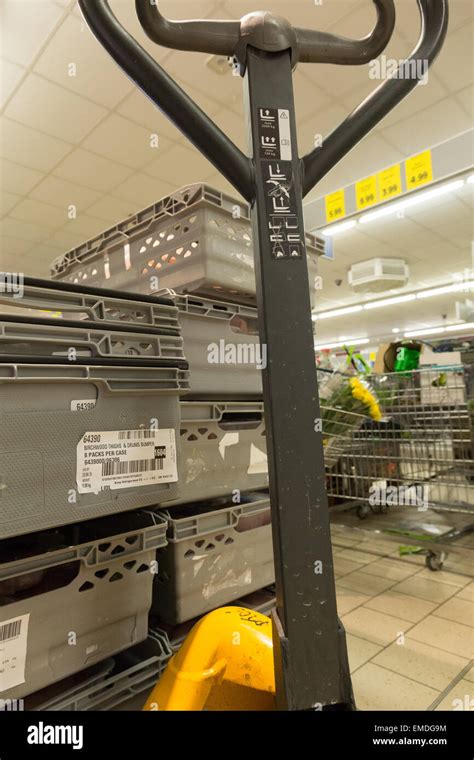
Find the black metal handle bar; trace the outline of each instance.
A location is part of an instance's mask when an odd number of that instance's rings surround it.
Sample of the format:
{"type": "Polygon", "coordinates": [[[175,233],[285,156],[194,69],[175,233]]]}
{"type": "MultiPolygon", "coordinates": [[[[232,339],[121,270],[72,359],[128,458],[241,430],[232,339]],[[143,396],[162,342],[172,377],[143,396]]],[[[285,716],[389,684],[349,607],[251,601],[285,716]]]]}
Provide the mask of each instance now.
{"type": "MultiPolygon", "coordinates": [[[[137,14],[146,34],[154,41],[167,47],[233,56],[241,63],[241,71],[245,69],[246,48],[253,45],[270,53],[291,49],[293,66],[298,61],[352,65],[363,64],[380,54],[390,39],[395,23],[394,0],[373,0],[377,10],[377,22],[371,34],[362,40],[351,40],[335,35],[295,28],[284,19],[265,12],[249,14],[239,21],[168,21],[158,11],[156,0],[136,0],[137,14]]],[[[107,0],[79,0],[80,7],[87,22],[97,38],[123,70],[250,203],[254,202],[255,188],[253,163],[194,102],[122,26],[111,10],[107,0]]],[[[419,80],[416,76],[404,75],[403,66],[408,74],[421,62],[425,72],[438,54],[446,35],[448,16],[448,0],[417,0],[421,18],[421,35],[415,50],[394,75],[382,84],[367,98],[315,149],[303,158],[303,195],[307,194],[319,180],[415,87],[419,80]]]]}
{"type": "MultiPolygon", "coordinates": [[[[262,11],[250,14],[239,21],[192,20],[186,21],[170,21],[164,18],[158,10],[157,3],[149,0],[136,0],[137,15],[144,30],[150,39],[156,43],[169,48],[233,56],[242,38],[252,33],[257,23],[262,29],[262,39],[268,29],[271,33],[267,38],[267,44],[272,51],[283,49],[278,43],[288,44],[283,35],[274,35],[271,26],[280,26],[284,20],[268,12],[262,11]]],[[[364,63],[379,55],[389,42],[395,23],[395,12],[393,0],[373,0],[377,10],[377,22],[371,34],[360,40],[352,40],[336,35],[298,28],[293,28],[295,47],[295,61],[355,65],[364,63]]],[[[283,28],[287,28],[286,21],[283,28]]]]}

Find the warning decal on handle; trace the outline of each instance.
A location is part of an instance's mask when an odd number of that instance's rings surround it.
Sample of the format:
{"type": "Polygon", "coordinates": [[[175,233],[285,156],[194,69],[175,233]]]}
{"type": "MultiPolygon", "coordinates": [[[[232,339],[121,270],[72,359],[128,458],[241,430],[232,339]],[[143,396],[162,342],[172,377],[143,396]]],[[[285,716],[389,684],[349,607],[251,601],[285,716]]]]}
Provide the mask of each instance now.
{"type": "Polygon", "coordinates": [[[25,682],[25,669],[27,650],[27,645],[28,627],[30,614],[29,613],[16,618],[0,622],[0,694],[25,682]]]}
{"type": "Polygon", "coordinates": [[[161,483],[177,482],[178,478],[175,435],[174,429],[139,429],[122,431],[86,432],[77,447],[77,471],[76,478],[79,493],[96,493],[108,489],[112,490],[161,483]]]}
{"type": "Polygon", "coordinates": [[[281,260],[302,259],[305,249],[304,231],[299,216],[296,192],[294,187],[292,153],[290,113],[289,109],[265,108],[258,108],[258,131],[260,154],[260,163],[264,185],[264,199],[268,223],[268,231],[272,258],[281,260]]]}

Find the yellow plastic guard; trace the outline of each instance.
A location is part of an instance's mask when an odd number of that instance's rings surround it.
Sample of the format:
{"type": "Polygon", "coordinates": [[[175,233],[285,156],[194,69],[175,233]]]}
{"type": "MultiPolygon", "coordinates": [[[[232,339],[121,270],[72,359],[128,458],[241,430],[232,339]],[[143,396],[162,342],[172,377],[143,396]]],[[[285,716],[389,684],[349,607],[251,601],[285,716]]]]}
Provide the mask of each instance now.
{"type": "Polygon", "coordinates": [[[149,697],[143,709],[147,711],[169,710],[274,710],[275,686],[271,621],[269,617],[243,607],[223,607],[208,614],[196,623],[178,652],[173,656],[158,683],[149,697]]]}

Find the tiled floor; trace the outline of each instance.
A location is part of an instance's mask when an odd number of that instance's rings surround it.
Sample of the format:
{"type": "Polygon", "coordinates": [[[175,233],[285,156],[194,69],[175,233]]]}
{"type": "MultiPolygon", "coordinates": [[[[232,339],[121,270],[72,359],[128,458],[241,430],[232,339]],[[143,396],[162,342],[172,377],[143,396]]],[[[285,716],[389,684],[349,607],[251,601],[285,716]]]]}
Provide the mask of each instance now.
{"type": "MultiPolygon", "coordinates": [[[[345,627],[353,685],[357,708],[361,710],[474,710],[474,534],[462,540],[467,552],[460,557],[452,555],[446,569],[434,572],[426,568],[424,555],[418,554],[399,557],[396,543],[376,534],[369,538],[341,526],[333,525],[332,532],[338,611],[345,627]]],[[[144,694],[139,694],[131,700],[121,705],[118,710],[141,710],[144,694]]]]}
{"type": "Polygon", "coordinates": [[[363,710],[379,709],[386,710],[474,710],[474,583],[471,576],[443,570],[435,572],[425,568],[424,557],[416,555],[401,559],[397,557],[394,544],[380,540],[373,543],[336,528],[333,533],[338,609],[346,630],[350,664],[357,707],[363,710]]]}

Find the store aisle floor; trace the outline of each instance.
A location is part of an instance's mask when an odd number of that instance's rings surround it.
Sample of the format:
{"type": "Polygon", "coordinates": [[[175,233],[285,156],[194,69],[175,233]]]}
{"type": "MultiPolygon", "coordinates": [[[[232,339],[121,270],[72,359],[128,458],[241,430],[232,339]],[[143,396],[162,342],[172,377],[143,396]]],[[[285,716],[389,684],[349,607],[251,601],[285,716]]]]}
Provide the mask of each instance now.
{"type": "Polygon", "coordinates": [[[440,710],[469,709],[474,695],[474,583],[470,576],[443,570],[434,573],[424,567],[424,557],[415,555],[406,560],[394,556],[394,543],[379,541],[380,554],[367,551],[367,541],[346,540],[336,530],[334,556],[339,613],[346,629],[350,663],[357,706],[362,710],[440,710]]]}

